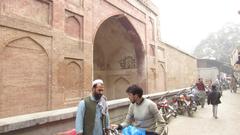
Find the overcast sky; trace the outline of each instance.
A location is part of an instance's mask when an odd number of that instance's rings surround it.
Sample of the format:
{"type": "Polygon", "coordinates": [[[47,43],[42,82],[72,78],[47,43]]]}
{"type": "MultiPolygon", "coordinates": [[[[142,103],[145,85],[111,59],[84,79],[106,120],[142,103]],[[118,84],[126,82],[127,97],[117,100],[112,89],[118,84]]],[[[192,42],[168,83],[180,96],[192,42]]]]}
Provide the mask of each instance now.
{"type": "Polygon", "coordinates": [[[162,41],[174,46],[186,52],[191,54],[196,46],[198,45],[201,40],[206,38],[210,33],[216,32],[221,29],[224,24],[229,23],[240,23],[240,15],[237,13],[240,9],[240,0],[151,0],[155,5],[159,7],[160,25],[160,30],[162,41]]]}

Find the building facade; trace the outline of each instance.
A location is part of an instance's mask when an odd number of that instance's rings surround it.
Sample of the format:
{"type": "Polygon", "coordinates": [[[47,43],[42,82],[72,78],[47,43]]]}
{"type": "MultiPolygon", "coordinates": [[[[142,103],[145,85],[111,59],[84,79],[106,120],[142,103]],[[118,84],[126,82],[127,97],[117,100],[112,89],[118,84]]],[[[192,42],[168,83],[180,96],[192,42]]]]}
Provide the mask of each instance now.
{"type": "Polygon", "coordinates": [[[0,118],[11,116],[31,113],[76,106],[80,99],[91,93],[91,80],[98,78],[103,79],[106,87],[105,93],[110,100],[126,97],[125,90],[128,85],[135,83],[140,85],[145,89],[144,94],[154,93],[181,87],[189,86],[191,81],[197,76],[196,59],[180,51],[160,42],[159,31],[157,26],[159,25],[157,8],[148,0],[0,0],[0,94],[0,118]],[[182,66],[179,69],[176,65],[182,65],[183,62],[187,62],[192,68],[182,66]],[[178,70],[178,74],[176,78],[174,70],[178,70]],[[177,58],[183,58],[179,62],[177,58]],[[186,81],[178,81],[183,79],[186,81]]]}

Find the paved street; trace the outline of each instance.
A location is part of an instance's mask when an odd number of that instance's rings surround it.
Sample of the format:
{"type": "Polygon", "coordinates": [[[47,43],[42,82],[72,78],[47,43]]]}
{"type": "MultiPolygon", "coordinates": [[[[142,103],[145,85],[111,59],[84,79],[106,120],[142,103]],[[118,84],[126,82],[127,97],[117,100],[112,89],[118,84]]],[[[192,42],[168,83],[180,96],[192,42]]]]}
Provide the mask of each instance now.
{"type": "Polygon", "coordinates": [[[238,93],[234,94],[232,92],[231,94],[229,90],[228,91],[224,91],[223,96],[221,99],[222,103],[218,106],[218,119],[214,119],[212,115],[212,107],[211,105],[207,105],[203,108],[198,107],[198,111],[196,112],[195,113],[193,118],[191,118],[187,116],[179,116],[176,118],[172,118],[168,126],[169,126],[169,135],[240,135],[240,93],[238,89],[238,93]]]}

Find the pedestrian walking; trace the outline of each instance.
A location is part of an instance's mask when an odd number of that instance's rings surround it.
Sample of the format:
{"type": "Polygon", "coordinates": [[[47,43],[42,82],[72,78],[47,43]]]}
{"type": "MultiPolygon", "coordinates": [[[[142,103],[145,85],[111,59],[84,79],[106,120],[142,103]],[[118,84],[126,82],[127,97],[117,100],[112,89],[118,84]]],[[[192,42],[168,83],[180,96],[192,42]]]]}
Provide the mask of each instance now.
{"type": "Polygon", "coordinates": [[[233,74],[232,74],[230,82],[230,88],[231,92],[232,92],[236,93],[237,89],[237,80],[233,74]]]}
{"type": "Polygon", "coordinates": [[[208,105],[211,104],[212,106],[213,117],[216,119],[218,118],[217,112],[218,108],[218,104],[222,103],[221,102],[220,100],[221,96],[220,92],[217,90],[217,86],[216,85],[212,85],[212,91],[209,93],[207,101],[208,105]]]}
{"type": "Polygon", "coordinates": [[[203,79],[201,78],[199,78],[197,84],[196,82],[196,86],[198,90],[198,94],[197,95],[199,99],[199,101],[201,105],[202,108],[204,108],[206,96],[206,92],[205,88],[206,88],[203,82],[203,79]]]}
{"type": "Polygon", "coordinates": [[[222,96],[222,89],[220,80],[217,78],[214,83],[216,86],[217,91],[219,91],[222,96]]]}

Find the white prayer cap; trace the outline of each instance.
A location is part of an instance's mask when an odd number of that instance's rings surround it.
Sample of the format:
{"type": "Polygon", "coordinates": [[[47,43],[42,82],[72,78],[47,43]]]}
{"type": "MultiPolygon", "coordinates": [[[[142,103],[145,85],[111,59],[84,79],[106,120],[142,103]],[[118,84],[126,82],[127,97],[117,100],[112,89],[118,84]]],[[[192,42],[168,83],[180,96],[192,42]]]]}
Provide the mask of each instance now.
{"type": "Polygon", "coordinates": [[[99,83],[102,84],[103,84],[103,80],[99,79],[97,79],[92,82],[92,86],[94,86],[94,85],[99,83]]]}

